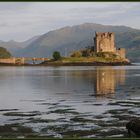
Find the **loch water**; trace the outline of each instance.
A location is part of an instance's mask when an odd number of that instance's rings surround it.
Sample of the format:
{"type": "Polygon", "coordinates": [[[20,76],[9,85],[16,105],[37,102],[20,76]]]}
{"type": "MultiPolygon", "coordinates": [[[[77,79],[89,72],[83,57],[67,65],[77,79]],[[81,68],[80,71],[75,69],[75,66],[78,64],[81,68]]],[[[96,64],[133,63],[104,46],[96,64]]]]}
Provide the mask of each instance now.
{"type": "Polygon", "coordinates": [[[54,67],[36,66],[38,67],[22,66],[16,67],[4,66],[0,67],[0,137],[46,137],[55,138],[53,137],[66,138],[78,137],[87,138],[120,137],[129,137],[125,125],[130,120],[139,117],[140,113],[140,65],[139,63],[129,66],[72,66],[54,67]]]}

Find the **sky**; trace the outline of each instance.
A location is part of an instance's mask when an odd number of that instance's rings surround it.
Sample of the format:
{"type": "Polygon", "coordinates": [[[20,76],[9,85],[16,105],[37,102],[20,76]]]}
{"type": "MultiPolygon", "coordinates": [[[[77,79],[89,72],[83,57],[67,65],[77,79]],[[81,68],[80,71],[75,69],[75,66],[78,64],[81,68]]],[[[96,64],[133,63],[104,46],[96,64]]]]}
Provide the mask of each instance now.
{"type": "Polygon", "coordinates": [[[11,40],[20,41],[18,42],[24,41],[34,36],[43,34],[49,32],[47,31],[58,29],[65,26],[71,26],[86,23],[95,23],[107,25],[120,25],[131,26],[129,27],[140,29],[140,3],[138,2],[0,2],[0,40],[7,41],[11,40]]]}

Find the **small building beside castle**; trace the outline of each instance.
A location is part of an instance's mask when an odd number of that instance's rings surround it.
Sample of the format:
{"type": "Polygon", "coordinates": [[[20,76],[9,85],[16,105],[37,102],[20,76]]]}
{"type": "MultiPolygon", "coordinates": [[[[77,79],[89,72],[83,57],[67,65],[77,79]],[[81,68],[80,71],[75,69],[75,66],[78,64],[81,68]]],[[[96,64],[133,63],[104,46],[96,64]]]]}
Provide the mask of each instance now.
{"type": "Polygon", "coordinates": [[[94,44],[95,49],[94,47],[94,49],[96,53],[101,52],[110,52],[114,53],[120,57],[125,59],[126,55],[125,57],[125,49],[123,48],[116,49],[115,44],[115,36],[113,32],[97,32],[95,33],[94,44]]]}

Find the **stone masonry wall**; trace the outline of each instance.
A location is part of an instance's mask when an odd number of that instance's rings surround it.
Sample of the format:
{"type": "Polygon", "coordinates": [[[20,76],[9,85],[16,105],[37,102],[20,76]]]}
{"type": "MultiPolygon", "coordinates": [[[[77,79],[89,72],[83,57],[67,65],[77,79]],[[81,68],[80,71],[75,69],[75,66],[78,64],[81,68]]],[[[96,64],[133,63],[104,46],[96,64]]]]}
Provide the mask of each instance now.
{"type": "Polygon", "coordinates": [[[125,49],[124,48],[120,48],[116,50],[117,55],[118,55],[122,58],[126,58],[125,53],[126,55],[125,49]]]}
{"type": "Polygon", "coordinates": [[[114,41],[114,33],[106,32],[101,33],[103,32],[96,32],[94,40],[95,42],[95,51],[98,52],[115,52],[116,51],[114,41]]]}

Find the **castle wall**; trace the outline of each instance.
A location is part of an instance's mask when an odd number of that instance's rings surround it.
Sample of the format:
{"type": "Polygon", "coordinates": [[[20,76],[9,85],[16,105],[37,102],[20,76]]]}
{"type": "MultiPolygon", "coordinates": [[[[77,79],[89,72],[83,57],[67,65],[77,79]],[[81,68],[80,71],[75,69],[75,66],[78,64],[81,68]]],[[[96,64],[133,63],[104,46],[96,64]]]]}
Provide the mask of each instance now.
{"type": "Polygon", "coordinates": [[[126,58],[125,53],[126,55],[126,52],[124,48],[120,48],[116,50],[117,55],[118,55],[122,58],[126,58]]]}

